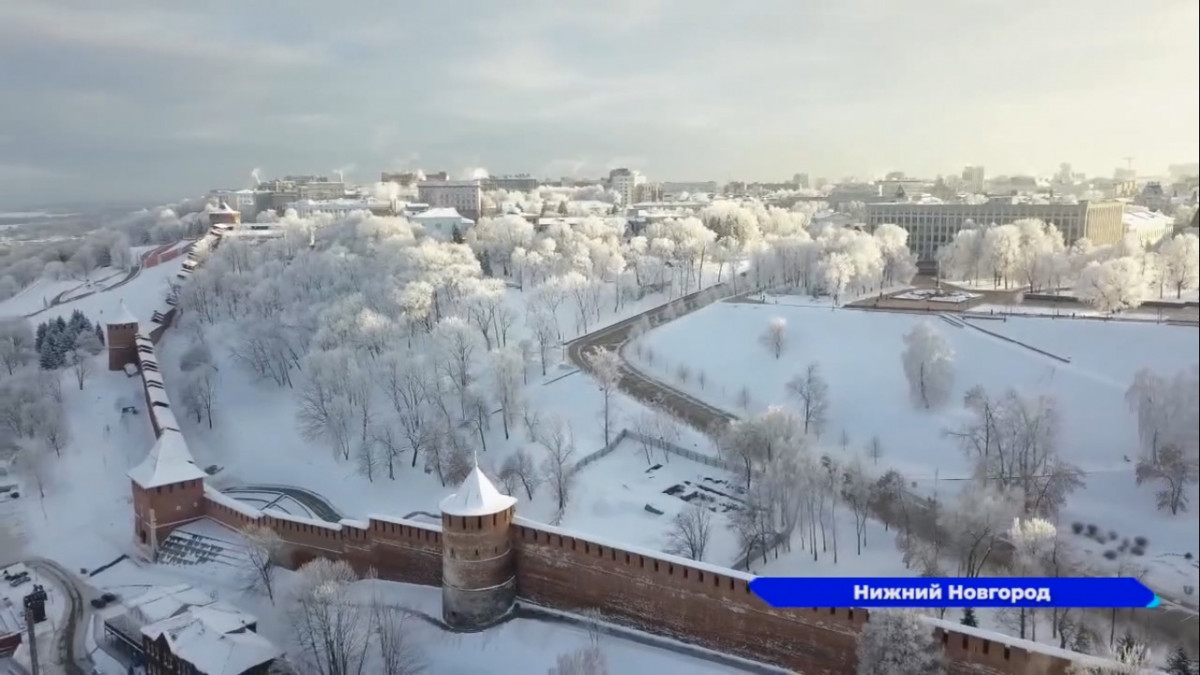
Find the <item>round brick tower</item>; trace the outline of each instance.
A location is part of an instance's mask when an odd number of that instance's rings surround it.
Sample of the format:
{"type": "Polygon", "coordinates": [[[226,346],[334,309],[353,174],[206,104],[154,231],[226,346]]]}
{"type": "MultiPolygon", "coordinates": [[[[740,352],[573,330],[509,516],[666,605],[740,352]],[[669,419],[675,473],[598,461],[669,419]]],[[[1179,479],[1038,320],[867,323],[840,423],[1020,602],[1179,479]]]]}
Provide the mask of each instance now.
{"type": "Polygon", "coordinates": [[[109,366],[110,371],[118,371],[123,369],[126,364],[138,364],[136,340],[139,325],[137,320],[122,303],[119,312],[106,322],[106,330],[105,341],[107,346],[109,366]]]}
{"type": "Polygon", "coordinates": [[[443,500],[440,506],[442,517],[443,575],[443,619],[450,628],[462,630],[475,630],[484,628],[496,622],[513,608],[516,591],[515,567],[510,537],[510,526],[515,515],[515,498],[501,494],[476,465],[455,493],[443,500]]]}

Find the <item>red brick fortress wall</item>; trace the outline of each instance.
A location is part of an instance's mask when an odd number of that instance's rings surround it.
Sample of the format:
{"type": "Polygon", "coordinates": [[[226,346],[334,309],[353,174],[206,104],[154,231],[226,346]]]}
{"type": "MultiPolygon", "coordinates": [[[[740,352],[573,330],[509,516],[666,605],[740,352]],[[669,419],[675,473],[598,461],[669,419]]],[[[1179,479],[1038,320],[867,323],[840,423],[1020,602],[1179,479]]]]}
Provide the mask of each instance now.
{"type": "MultiPolygon", "coordinates": [[[[755,660],[780,665],[810,675],[854,675],[857,635],[870,616],[866,609],[811,608],[788,610],[771,609],[748,589],[748,574],[647,551],[634,550],[595,541],[555,528],[519,519],[511,532],[516,553],[518,596],[537,605],[567,611],[598,610],[603,616],[653,632],[755,660]]],[[[947,656],[951,675],[1064,675],[1071,661],[1048,653],[1035,652],[988,639],[982,635],[931,625],[947,656]]]]}
{"type": "Polygon", "coordinates": [[[208,517],[239,530],[251,524],[257,524],[275,531],[287,544],[287,555],[283,563],[292,570],[315,558],[344,559],[362,574],[371,571],[386,580],[432,586],[441,586],[442,552],[442,535],[439,526],[383,516],[369,518],[367,522],[346,520],[334,523],[279,514],[268,514],[249,507],[208,487],[204,498],[205,512],[208,517]]]}

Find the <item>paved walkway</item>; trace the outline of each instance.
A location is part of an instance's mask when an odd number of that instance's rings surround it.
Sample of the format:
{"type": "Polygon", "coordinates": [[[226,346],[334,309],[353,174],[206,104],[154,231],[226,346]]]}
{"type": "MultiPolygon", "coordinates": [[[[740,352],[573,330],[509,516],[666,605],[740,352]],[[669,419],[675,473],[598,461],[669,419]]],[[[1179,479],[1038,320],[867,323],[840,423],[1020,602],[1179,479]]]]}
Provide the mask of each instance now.
{"type": "Polygon", "coordinates": [[[53,560],[41,558],[31,558],[24,563],[40,576],[52,579],[64,594],[69,606],[67,612],[66,622],[61,631],[59,648],[65,670],[70,675],[86,675],[91,672],[92,664],[87,656],[86,639],[89,624],[91,592],[69,571],[53,560]]]}
{"type": "Polygon", "coordinates": [[[323,521],[335,523],[340,522],[344,516],[323,496],[310,490],[294,486],[271,484],[253,484],[228,488],[222,492],[235,497],[239,493],[253,492],[260,493],[273,493],[290,497],[310,510],[315,515],[323,521]]]}

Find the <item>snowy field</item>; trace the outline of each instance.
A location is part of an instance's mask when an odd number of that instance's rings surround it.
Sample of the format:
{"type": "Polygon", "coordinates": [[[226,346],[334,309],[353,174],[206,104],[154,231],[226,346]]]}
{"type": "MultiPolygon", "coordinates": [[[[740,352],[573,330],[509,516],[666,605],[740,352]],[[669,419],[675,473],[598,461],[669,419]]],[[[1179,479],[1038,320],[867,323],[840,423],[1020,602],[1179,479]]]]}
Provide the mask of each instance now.
{"type": "Polygon", "coordinates": [[[33,319],[39,322],[61,317],[68,318],[75,309],[81,310],[91,321],[103,323],[110,317],[121,316],[120,306],[123,301],[131,314],[141,322],[147,331],[151,328],[150,319],[155,311],[161,310],[171,282],[182,268],[186,256],[180,256],[175,259],[141,271],[133,280],[117,289],[92,295],[51,307],[33,319]]]}
{"type": "MultiPolygon", "coordinates": [[[[61,295],[63,301],[93,291],[105,289],[124,278],[126,271],[105,267],[93,271],[89,280],[74,279],[54,280],[40,278],[10,298],[0,302],[0,317],[13,317],[26,316],[44,309],[52,300],[61,295]]],[[[40,313],[39,318],[50,314],[50,311],[40,313]]]]}
{"type": "MultiPolygon", "coordinates": [[[[1073,360],[1068,365],[968,327],[957,328],[934,318],[892,313],[820,309],[808,298],[780,298],[779,304],[720,303],[653,330],[642,340],[643,349],[655,353],[653,366],[642,361],[639,367],[709,403],[743,414],[736,401],[743,386],[752,391],[749,412],[760,412],[770,405],[796,406],[785,393],[785,382],[816,362],[830,387],[829,422],[823,445],[828,453],[858,453],[876,472],[894,467],[928,494],[937,489],[942,496],[957,492],[971,470],[966,458],[942,430],[959,426],[967,417],[958,402],[967,389],[978,384],[997,396],[1007,387],[1055,397],[1062,412],[1061,455],[1085,471],[1087,486],[1070,496],[1060,520],[1063,530],[1076,521],[1119,532],[1122,537],[1146,536],[1149,540],[1144,562],[1152,568],[1151,581],[1171,595],[1182,596],[1182,585],[1196,585],[1196,565],[1183,562],[1183,553],[1194,553],[1200,529],[1196,519],[1183,514],[1173,517],[1155,509],[1152,487],[1135,487],[1132,465],[1124,459],[1137,454],[1136,420],[1123,398],[1134,373],[1144,367],[1169,375],[1195,362],[1200,349],[1197,330],[1171,326],[1009,318],[1007,322],[981,321],[979,325],[1073,360]],[[933,322],[955,351],[956,377],[949,407],[930,413],[913,407],[901,363],[902,336],[923,318],[933,322]],[[778,361],[758,341],[770,319],[785,319],[787,347],[778,361]],[[680,384],[673,375],[681,363],[706,374],[706,385],[680,384]],[[873,436],[881,439],[883,450],[877,464],[866,456],[865,445],[873,436]],[[845,449],[839,448],[843,430],[849,441],[845,449]]],[[[634,349],[626,349],[628,357],[638,359],[634,349]]],[[[1197,488],[1188,486],[1194,504],[1197,488]]]]}

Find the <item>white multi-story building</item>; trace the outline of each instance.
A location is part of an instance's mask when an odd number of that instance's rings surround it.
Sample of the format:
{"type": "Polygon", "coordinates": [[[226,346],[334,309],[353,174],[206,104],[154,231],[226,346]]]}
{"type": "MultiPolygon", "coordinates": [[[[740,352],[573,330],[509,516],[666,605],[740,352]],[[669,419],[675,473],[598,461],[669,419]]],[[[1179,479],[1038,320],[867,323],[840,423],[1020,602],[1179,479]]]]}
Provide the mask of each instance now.
{"type": "Polygon", "coordinates": [[[621,196],[623,206],[630,206],[634,201],[638,185],[646,184],[646,178],[640,172],[624,168],[619,168],[611,171],[609,176],[610,188],[621,196]]]}
{"type": "Polygon", "coordinates": [[[232,209],[240,212],[243,221],[253,221],[258,213],[257,202],[257,192],[249,189],[233,190],[216,189],[209,192],[209,201],[215,205],[226,204],[232,209]]]}
{"type": "Polygon", "coordinates": [[[448,208],[456,210],[461,216],[474,221],[480,217],[482,208],[482,190],[480,180],[428,180],[418,183],[418,201],[429,205],[430,209],[439,208],[448,208]]]}
{"type": "Polygon", "coordinates": [[[1156,243],[1173,232],[1175,223],[1174,217],[1136,205],[1125,205],[1122,221],[1125,235],[1135,234],[1143,245],[1150,245],[1156,243]]]}
{"type": "Polygon", "coordinates": [[[391,215],[395,213],[395,205],[388,201],[383,201],[372,198],[364,198],[360,199],[306,200],[295,201],[287,204],[287,208],[295,210],[298,216],[306,217],[319,213],[323,213],[341,217],[356,211],[367,211],[377,215],[391,215]]]}

